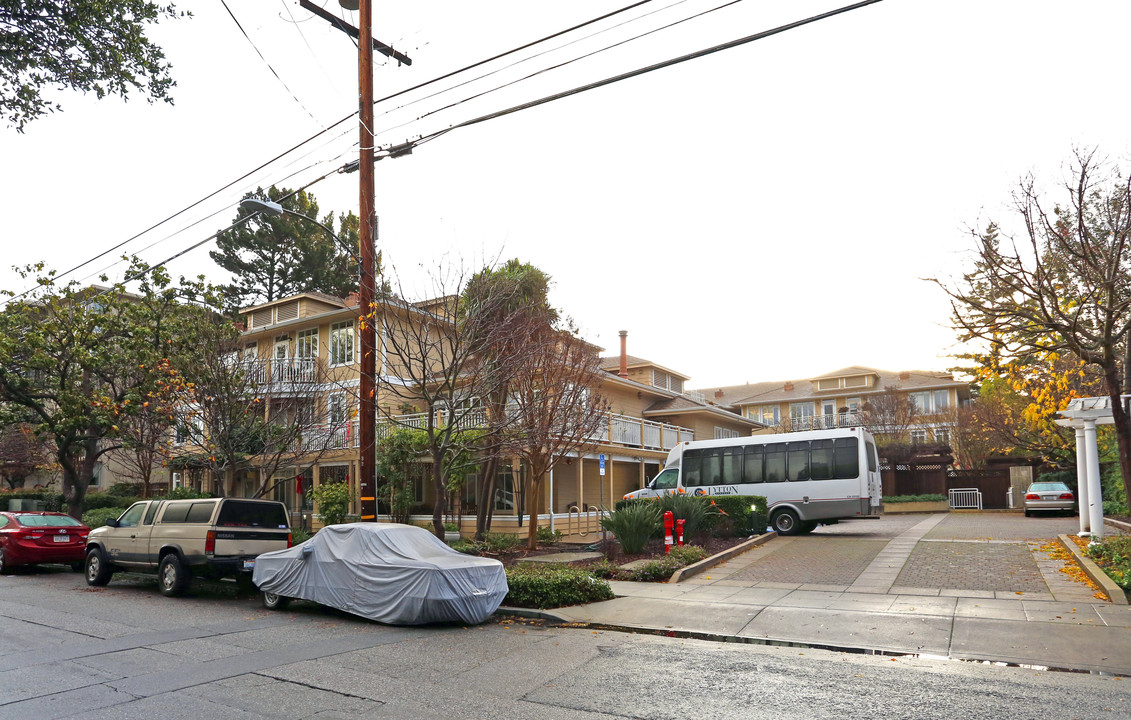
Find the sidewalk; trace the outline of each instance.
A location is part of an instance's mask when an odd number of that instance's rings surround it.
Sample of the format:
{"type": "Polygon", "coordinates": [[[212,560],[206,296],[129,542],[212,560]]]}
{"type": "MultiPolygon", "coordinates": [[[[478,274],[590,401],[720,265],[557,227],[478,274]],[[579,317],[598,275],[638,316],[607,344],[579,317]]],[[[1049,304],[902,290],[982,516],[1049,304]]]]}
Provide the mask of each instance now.
{"type": "MultiPolygon", "coordinates": [[[[865,527],[861,538],[843,534],[775,539],[678,584],[612,582],[615,600],[538,612],[547,619],[634,632],[646,631],[726,641],[802,645],[838,650],[869,651],[1131,674],[1131,607],[1095,600],[1092,590],[1059,572],[1060,562],[1050,560],[1032,539],[997,539],[989,516],[959,517],[947,531],[948,515],[940,514],[894,522],[884,538],[865,527]],[[837,579],[841,582],[786,582],[758,578],[779,576],[786,566],[811,580],[837,579]],[[947,587],[898,584],[909,579],[935,580],[947,587]],[[984,537],[973,539],[963,537],[963,526],[973,524],[984,537]]],[[[1000,525],[1011,528],[1014,518],[1002,518],[1000,525]]]]}

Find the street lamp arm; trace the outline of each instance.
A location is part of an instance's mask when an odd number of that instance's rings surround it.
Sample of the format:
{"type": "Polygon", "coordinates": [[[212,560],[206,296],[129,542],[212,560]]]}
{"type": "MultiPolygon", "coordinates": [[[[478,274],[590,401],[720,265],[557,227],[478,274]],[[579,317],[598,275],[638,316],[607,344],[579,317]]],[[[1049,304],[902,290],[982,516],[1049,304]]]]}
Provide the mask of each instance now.
{"type": "Polygon", "coordinates": [[[285,208],[280,204],[272,201],[253,198],[248,198],[240,202],[241,208],[271,216],[279,216],[285,214],[304,219],[319,226],[333,238],[352,259],[360,264],[360,259],[353,248],[336,234],[326,225],[314,218],[285,208]]]}

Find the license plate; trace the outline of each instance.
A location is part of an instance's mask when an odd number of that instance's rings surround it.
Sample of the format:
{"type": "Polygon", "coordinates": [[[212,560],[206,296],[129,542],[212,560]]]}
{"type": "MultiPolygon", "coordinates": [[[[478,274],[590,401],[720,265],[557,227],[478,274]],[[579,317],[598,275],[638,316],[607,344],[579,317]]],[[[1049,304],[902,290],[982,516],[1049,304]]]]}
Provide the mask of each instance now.
{"type": "Polygon", "coordinates": [[[65,535],[55,535],[54,538],[54,542],[69,542],[69,536],[65,535]]]}
{"type": "Polygon", "coordinates": [[[1057,499],[1057,495],[1044,495],[1043,497],[1042,495],[1042,499],[1047,500],[1053,500],[1057,499]]]}
{"type": "Polygon", "coordinates": [[[243,563],[243,569],[248,570],[253,569],[255,564],[255,560],[244,560],[243,563]]]}

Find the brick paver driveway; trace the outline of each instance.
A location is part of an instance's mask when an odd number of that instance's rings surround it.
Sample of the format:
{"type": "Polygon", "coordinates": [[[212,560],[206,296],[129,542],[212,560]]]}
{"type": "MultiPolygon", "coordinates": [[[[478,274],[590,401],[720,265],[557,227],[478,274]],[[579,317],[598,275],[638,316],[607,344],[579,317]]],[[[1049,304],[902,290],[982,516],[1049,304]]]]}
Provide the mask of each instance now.
{"type": "Polygon", "coordinates": [[[1075,516],[1066,517],[1056,516],[1027,518],[1021,513],[1010,513],[982,512],[978,513],[950,512],[942,522],[925,535],[925,539],[934,540],[962,539],[1027,540],[1047,540],[1055,537],[1059,534],[1075,534],[1079,529],[1079,519],[1075,516]]]}
{"type": "Polygon", "coordinates": [[[905,564],[896,581],[896,586],[925,588],[942,588],[968,590],[1026,592],[1047,592],[1048,588],[1031,553],[1028,545],[1022,542],[942,542],[920,541],[905,564]]]}

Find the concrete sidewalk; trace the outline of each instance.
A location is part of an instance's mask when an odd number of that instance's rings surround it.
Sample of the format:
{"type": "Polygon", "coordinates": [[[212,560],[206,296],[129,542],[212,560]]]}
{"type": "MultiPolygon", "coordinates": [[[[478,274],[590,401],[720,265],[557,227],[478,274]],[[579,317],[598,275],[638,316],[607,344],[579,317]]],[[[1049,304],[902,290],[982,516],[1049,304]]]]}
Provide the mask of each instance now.
{"type": "MultiPolygon", "coordinates": [[[[1066,577],[1036,542],[1020,540],[936,538],[947,515],[932,515],[895,525],[883,544],[871,532],[863,560],[858,546],[842,537],[826,538],[809,545],[816,553],[797,555],[807,538],[779,538],[679,584],[612,582],[616,600],[535,613],[552,620],[634,632],[651,632],[737,642],[781,644],[1010,663],[1068,669],[1131,674],[1131,607],[1096,600],[1091,589],[1066,577]],[[832,564],[841,583],[798,583],[758,580],[774,570],[774,563],[816,555],[811,579],[827,579],[832,564]],[[936,549],[941,541],[967,555],[970,568],[963,576],[938,563],[936,549]],[[914,587],[895,584],[911,570],[914,577],[944,579],[966,587],[914,587]],[[1001,574],[1003,567],[1017,567],[1021,552],[1036,569],[1023,578],[990,576],[985,569],[1001,574]],[[855,561],[854,579],[843,574],[843,566],[855,561]]],[[[979,526],[987,536],[993,531],[983,522],[979,526]]]]}

